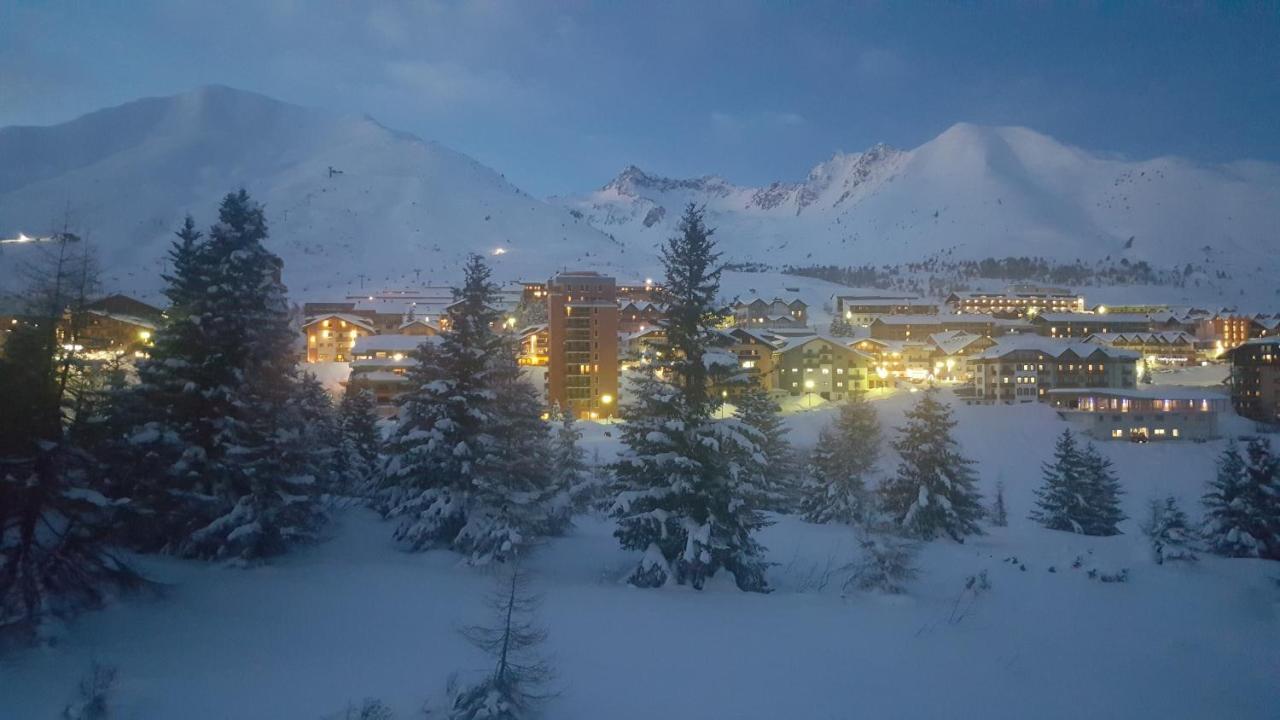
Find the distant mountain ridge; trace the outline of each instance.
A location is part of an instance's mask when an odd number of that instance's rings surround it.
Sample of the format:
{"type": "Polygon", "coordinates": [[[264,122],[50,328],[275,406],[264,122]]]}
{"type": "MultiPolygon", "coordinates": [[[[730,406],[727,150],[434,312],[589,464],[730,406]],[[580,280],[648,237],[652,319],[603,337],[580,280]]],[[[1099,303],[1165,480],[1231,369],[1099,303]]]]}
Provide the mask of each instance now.
{"type": "MultiPolygon", "coordinates": [[[[853,266],[1027,255],[1062,261],[1143,260],[1162,268],[1193,264],[1212,276],[1251,277],[1280,269],[1280,165],[1248,161],[1210,166],[1171,157],[1132,162],[1073,148],[1025,128],[957,125],[912,151],[876,145],[861,153],[836,153],[801,180],[750,188],[713,175],[673,180],[630,165],[597,191],[546,200],[532,198],[491,169],[448,147],[385,127],[368,117],[339,115],[221,86],[207,86],[177,96],[140,99],[50,127],[0,127],[0,238],[48,234],[67,226],[98,246],[109,288],[155,297],[173,229],[189,211],[207,228],[224,193],[242,186],[266,206],[272,249],[284,257],[290,294],[299,299],[330,296],[367,286],[380,288],[452,281],[469,251],[488,255],[499,279],[544,278],[560,268],[590,268],[632,279],[658,273],[657,246],[674,232],[684,204],[704,204],[727,261],[775,266],[821,264],[853,266]]],[[[12,271],[31,248],[4,243],[0,248],[0,294],[19,287],[12,271]]]]}
{"type": "MultiPolygon", "coordinates": [[[[468,251],[490,255],[499,277],[545,277],[560,267],[590,265],[618,269],[626,252],[620,245],[564,210],[529,196],[480,163],[442,145],[386,128],[368,117],[336,115],[221,86],[208,86],[175,96],[139,100],[92,113],[53,127],[0,127],[0,237],[47,234],[69,217],[70,228],[98,246],[109,288],[155,295],[171,235],[188,211],[206,228],[222,195],[243,185],[266,208],[271,234],[269,246],[285,259],[285,279],[294,297],[326,296],[365,284],[382,287],[452,280],[468,251]]],[[[18,282],[4,269],[18,264],[27,248],[0,245],[0,291],[18,282]]]]}
{"type": "Polygon", "coordinates": [[[1144,260],[1162,266],[1190,263],[1218,268],[1275,264],[1280,246],[1280,165],[1250,161],[1209,167],[1173,157],[1136,161],[1111,158],[1069,146],[1025,128],[981,126],[959,123],[919,148],[906,151],[878,144],[862,153],[839,153],[817,165],[802,182],[777,182],[761,187],[739,186],[715,175],[691,179],[664,178],[631,165],[596,192],[553,199],[622,241],[646,246],[671,233],[680,208],[690,202],[706,206],[710,225],[716,226],[731,260],[797,264],[820,263],[851,265],[911,262],[933,257],[960,259],[1030,255],[1062,261],[1112,259],[1144,260]]]}

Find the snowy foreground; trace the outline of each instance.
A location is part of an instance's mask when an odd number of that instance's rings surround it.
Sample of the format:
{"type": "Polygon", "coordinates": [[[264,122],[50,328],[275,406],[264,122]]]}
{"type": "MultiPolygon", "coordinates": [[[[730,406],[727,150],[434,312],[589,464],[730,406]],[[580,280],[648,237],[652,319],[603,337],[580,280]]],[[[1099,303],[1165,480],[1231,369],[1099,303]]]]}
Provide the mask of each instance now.
{"type": "MultiPolygon", "coordinates": [[[[774,563],[771,595],[741,594],[727,581],[705,589],[636,590],[620,582],[635,560],[617,547],[610,520],[580,518],[570,536],[549,542],[532,561],[560,695],[545,708],[550,719],[622,718],[1275,718],[1280,698],[1280,563],[1207,557],[1193,566],[1154,565],[1137,525],[1151,496],[1174,494],[1193,515],[1222,443],[1104,444],[1126,488],[1124,536],[1089,538],[1044,530],[1025,518],[1060,421],[1045,406],[985,407],[956,406],[958,440],[980,466],[984,493],[1005,482],[1011,525],[961,545],[946,541],[927,544],[920,558],[921,574],[905,596],[842,595],[840,567],[855,556],[852,531],[783,517],[762,535],[774,563]],[[985,570],[993,587],[956,605],[965,578],[985,570]],[[1086,577],[1091,567],[1106,573],[1128,568],[1129,582],[1105,584],[1086,577]]],[[[480,599],[491,583],[484,571],[461,566],[451,553],[405,554],[391,545],[391,527],[363,509],[342,512],[332,540],[266,566],[245,570],[150,557],[140,562],[149,575],[168,584],[165,598],[132,598],[75,622],[55,646],[0,656],[0,719],[55,718],[93,660],[119,666],[118,718],[322,719],[367,696],[382,698],[404,718],[415,718],[425,699],[441,697],[446,677],[455,670],[484,669],[487,661],[455,632],[457,626],[486,619],[480,599]]],[[[586,451],[608,462],[616,448],[616,426],[587,426],[586,451]]],[[[790,416],[796,444],[811,445],[830,408],[790,416]]],[[[886,429],[897,425],[913,395],[903,392],[876,402],[886,429]]]]}

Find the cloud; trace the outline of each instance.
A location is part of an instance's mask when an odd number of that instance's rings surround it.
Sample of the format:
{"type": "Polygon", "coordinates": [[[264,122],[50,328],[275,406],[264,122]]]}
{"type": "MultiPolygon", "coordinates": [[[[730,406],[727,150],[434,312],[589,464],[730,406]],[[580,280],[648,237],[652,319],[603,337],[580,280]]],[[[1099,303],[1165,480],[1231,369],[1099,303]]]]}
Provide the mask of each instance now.
{"type": "Polygon", "coordinates": [[[763,111],[744,113],[732,113],[721,111],[715,111],[710,114],[710,123],[713,134],[720,139],[726,141],[741,141],[749,135],[762,132],[777,132],[797,128],[806,124],[806,119],[798,113],[786,111],[763,111]]]}
{"type": "Polygon", "coordinates": [[[530,99],[534,91],[513,81],[506,73],[496,70],[476,70],[453,61],[392,61],[384,64],[387,84],[411,94],[416,100],[453,105],[490,105],[515,104],[530,99]]]}
{"type": "Polygon", "coordinates": [[[899,52],[879,47],[870,47],[860,50],[854,62],[854,71],[863,80],[886,81],[900,80],[910,74],[910,66],[907,60],[899,52]]]}

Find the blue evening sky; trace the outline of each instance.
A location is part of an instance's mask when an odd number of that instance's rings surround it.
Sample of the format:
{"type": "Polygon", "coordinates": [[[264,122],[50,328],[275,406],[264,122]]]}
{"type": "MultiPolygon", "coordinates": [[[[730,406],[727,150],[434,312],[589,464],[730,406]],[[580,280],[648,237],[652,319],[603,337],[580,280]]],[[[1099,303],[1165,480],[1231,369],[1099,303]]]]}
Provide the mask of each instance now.
{"type": "Polygon", "coordinates": [[[1280,161],[1280,3],[1031,3],[654,2],[372,2],[277,0],[64,1],[0,0],[0,125],[58,123],[99,107],[218,82],[298,103],[369,114],[387,125],[440,141],[489,164],[535,195],[581,191],[601,185],[629,163],[672,177],[717,173],[742,184],[797,179],[836,150],[857,151],[877,142],[913,148],[958,121],[1025,125],[1072,144],[1131,157],[1176,154],[1210,162],[1249,158],[1280,161]]]}

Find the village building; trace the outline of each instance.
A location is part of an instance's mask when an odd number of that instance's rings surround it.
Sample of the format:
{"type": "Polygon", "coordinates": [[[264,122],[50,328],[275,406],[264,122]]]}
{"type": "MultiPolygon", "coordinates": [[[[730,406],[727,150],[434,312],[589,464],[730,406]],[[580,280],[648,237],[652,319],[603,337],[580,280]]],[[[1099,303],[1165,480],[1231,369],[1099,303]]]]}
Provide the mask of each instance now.
{"type": "Polygon", "coordinates": [[[518,334],[520,346],[518,362],[522,365],[531,366],[546,366],[549,362],[549,324],[538,324],[521,329],[518,334]]]}
{"type": "Polygon", "coordinates": [[[945,302],[954,312],[966,314],[986,314],[1004,317],[1027,317],[1045,312],[1064,313],[1084,311],[1084,297],[1067,289],[1023,285],[1013,285],[1002,291],[969,291],[952,293],[945,302]]]}
{"type": "Polygon", "coordinates": [[[384,334],[360,336],[351,349],[350,374],[347,384],[348,389],[367,390],[373,394],[378,413],[382,417],[388,417],[395,414],[399,397],[408,390],[406,373],[417,363],[412,354],[423,344],[440,342],[438,336],[384,334]]]}
{"type": "Polygon", "coordinates": [[[627,301],[659,303],[662,287],[651,278],[647,278],[642,281],[618,281],[616,285],[616,293],[620,302],[629,302],[627,301]]]}
{"type": "Polygon", "coordinates": [[[658,325],[665,317],[664,307],[647,300],[625,300],[619,299],[619,332],[626,334],[639,332],[658,325]]]}
{"type": "Polygon", "coordinates": [[[1248,340],[1227,352],[1226,356],[1231,362],[1230,386],[1232,404],[1239,415],[1261,422],[1280,423],[1280,337],[1274,336],[1248,340]]]}
{"type": "Polygon", "coordinates": [[[1029,327],[1024,321],[996,318],[989,315],[973,314],[940,314],[936,315],[888,315],[875,318],[870,325],[870,334],[873,338],[891,340],[912,340],[925,341],[929,336],[941,333],[958,331],[981,336],[998,336],[1013,332],[1027,331],[1029,327]]]}
{"type": "Polygon", "coordinates": [[[1218,437],[1218,417],[1229,408],[1228,398],[1221,393],[1202,387],[1151,386],[1125,389],[1091,388],[1063,388],[1048,390],[1045,401],[1059,411],[1059,415],[1088,436],[1101,440],[1162,441],[1167,440],[1209,440],[1218,437]]]}
{"type": "Polygon", "coordinates": [[[395,334],[415,336],[432,336],[439,335],[442,331],[442,323],[446,318],[439,315],[436,323],[431,322],[425,317],[411,317],[402,321],[398,327],[395,334]]]}
{"type": "Polygon", "coordinates": [[[969,359],[974,381],[974,395],[980,402],[995,403],[1032,402],[1044,399],[1049,390],[1061,388],[1132,388],[1136,386],[1140,356],[1137,352],[1086,343],[1058,340],[1036,336],[1018,336],[998,339],[994,345],[969,359]]]}
{"type": "MultiPolygon", "coordinates": [[[[116,294],[99,299],[86,305],[84,314],[79,318],[79,332],[76,343],[88,351],[115,354],[144,353],[153,341],[153,335],[163,321],[164,315],[160,309],[128,296],[116,294]]],[[[60,328],[60,332],[65,334],[65,329],[60,328]]]]}
{"type": "Polygon", "coordinates": [[[928,344],[932,347],[930,375],[938,380],[952,382],[968,382],[972,377],[971,358],[984,352],[995,345],[995,341],[991,336],[971,333],[960,330],[953,330],[928,336],[928,344]]]}
{"type": "Polygon", "coordinates": [[[790,338],[776,352],[774,367],[777,379],[774,387],[795,396],[813,394],[828,400],[838,401],[846,399],[854,392],[868,390],[868,375],[874,372],[874,357],[846,345],[841,339],[823,335],[812,335],[807,337],[790,338]]]}
{"type": "Polygon", "coordinates": [[[728,348],[738,359],[739,366],[745,373],[750,383],[766,390],[777,390],[776,357],[776,350],[784,343],[783,339],[764,331],[741,328],[736,328],[725,332],[731,343],[728,348]]]}
{"type": "Polygon", "coordinates": [[[637,361],[646,355],[662,352],[667,344],[667,335],[665,327],[655,326],[639,331],[620,335],[619,341],[621,354],[629,363],[637,361]]]}
{"type": "Polygon", "coordinates": [[[1184,331],[1164,331],[1158,332],[1103,333],[1093,333],[1085,338],[1084,342],[1135,351],[1142,355],[1148,365],[1184,365],[1196,361],[1198,353],[1195,338],[1184,331]]]}
{"type": "MultiPolygon", "coordinates": [[[[1092,334],[1144,332],[1167,329],[1172,316],[1162,321],[1158,318],[1153,321],[1152,317],[1146,314],[1098,313],[1068,313],[1046,312],[1037,314],[1029,319],[1038,335],[1054,338],[1085,338],[1092,334]]],[[[1175,322],[1172,329],[1180,329],[1175,322]]]]}
{"type": "Polygon", "coordinates": [[[360,338],[378,334],[377,330],[372,323],[363,316],[341,313],[327,313],[306,319],[303,326],[303,333],[306,339],[306,361],[310,363],[323,362],[347,362],[351,360],[356,341],[360,338]]]}
{"type": "Polygon", "coordinates": [[[619,310],[614,279],[592,271],[559,273],[547,282],[548,312],[548,336],[547,395],[549,404],[556,404],[582,418],[604,418],[616,415],[619,401],[619,310]]]}
{"type": "Polygon", "coordinates": [[[883,315],[937,315],[940,307],[934,302],[922,300],[916,295],[876,294],[838,294],[833,295],[832,304],[835,315],[851,325],[868,327],[874,319],[883,315]]]}
{"type": "Polygon", "coordinates": [[[758,328],[806,328],[808,324],[807,304],[797,298],[786,300],[776,297],[770,300],[755,297],[745,301],[737,301],[730,306],[733,316],[733,324],[739,327],[758,328]]]}

